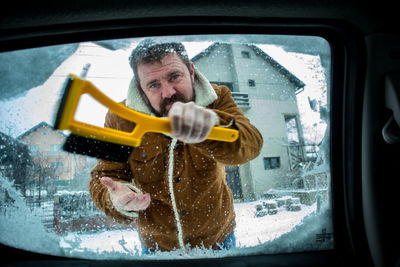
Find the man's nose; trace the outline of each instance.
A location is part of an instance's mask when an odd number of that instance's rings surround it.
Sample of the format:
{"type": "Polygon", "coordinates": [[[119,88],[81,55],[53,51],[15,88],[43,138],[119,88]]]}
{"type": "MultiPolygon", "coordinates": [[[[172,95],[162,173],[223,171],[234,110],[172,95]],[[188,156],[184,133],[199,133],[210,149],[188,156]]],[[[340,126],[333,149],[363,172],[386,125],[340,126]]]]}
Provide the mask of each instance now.
{"type": "Polygon", "coordinates": [[[176,91],[172,85],[167,82],[166,82],[162,84],[161,93],[162,93],[162,97],[163,99],[168,98],[169,98],[175,94],[176,92],[176,91]]]}

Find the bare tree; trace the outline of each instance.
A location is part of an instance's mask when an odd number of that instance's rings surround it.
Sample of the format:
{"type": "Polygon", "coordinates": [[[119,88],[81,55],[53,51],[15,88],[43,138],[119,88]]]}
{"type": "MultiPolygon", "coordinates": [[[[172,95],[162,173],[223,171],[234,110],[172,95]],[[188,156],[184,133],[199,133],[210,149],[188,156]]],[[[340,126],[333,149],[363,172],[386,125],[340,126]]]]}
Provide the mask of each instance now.
{"type": "Polygon", "coordinates": [[[60,171],[59,169],[61,164],[59,161],[52,161],[47,157],[40,152],[34,159],[35,164],[32,167],[29,172],[30,177],[36,184],[36,188],[38,191],[38,196],[37,201],[40,203],[43,199],[43,192],[46,192],[46,196],[50,197],[49,192],[55,192],[54,183],[55,178],[60,171]]]}
{"type": "Polygon", "coordinates": [[[26,187],[29,186],[28,170],[34,165],[33,160],[26,145],[19,142],[13,138],[5,134],[0,132],[0,170],[4,176],[14,181],[15,185],[19,188],[24,196],[26,192],[26,187]]]}

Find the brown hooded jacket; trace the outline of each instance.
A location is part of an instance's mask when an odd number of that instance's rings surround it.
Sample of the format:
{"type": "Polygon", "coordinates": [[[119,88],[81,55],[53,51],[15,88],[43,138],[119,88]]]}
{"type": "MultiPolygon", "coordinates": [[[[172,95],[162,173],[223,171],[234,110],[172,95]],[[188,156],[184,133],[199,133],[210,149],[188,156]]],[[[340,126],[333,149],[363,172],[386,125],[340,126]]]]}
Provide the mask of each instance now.
{"type": "MultiPolygon", "coordinates": [[[[212,85],[196,70],[196,81],[195,85],[196,99],[195,103],[213,110],[218,117],[220,125],[239,130],[239,139],[233,143],[207,140],[198,144],[186,144],[163,134],[149,133],[144,136],[141,145],[133,150],[127,164],[116,163],[100,160],[91,173],[90,192],[95,204],[109,216],[129,224],[135,223],[139,232],[141,241],[147,248],[157,249],[165,251],[198,247],[215,248],[221,243],[234,231],[235,223],[235,218],[232,193],[227,184],[225,177],[225,165],[233,166],[246,163],[258,156],[262,147],[263,141],[260,133],[243,114],[241,110],[234,101],[228,87],[212,85]],[[112,202],[108,191],[101,183],[99,179],[104,176],[112,177],[116,181],[127,184],[134,190],[151,194],[151,204],[146,210],[137,212],[128,212],[116,209],[112,202]]],[[[134,124],[110,112],[106,116],[105,127],[112,128],[128,132],[132,131],[134,124]]],[[[124,104],[142,112],[150,113],[141,100],[137,105],[134,99],[138,100],[133,83],[131,83],[128,99],[124,104]]]]}

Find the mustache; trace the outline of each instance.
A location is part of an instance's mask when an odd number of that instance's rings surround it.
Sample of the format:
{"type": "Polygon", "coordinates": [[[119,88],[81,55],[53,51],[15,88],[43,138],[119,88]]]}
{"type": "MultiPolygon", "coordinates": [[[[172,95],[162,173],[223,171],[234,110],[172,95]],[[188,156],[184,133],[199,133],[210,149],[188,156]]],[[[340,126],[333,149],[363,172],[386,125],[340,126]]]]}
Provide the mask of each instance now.
{"type": "Polygon", "coordinates": [[[169,98],[165,98],[162,102],[160,106],[161,111],[161,115],[162,113],[165,117],[168,113],[168,110],[166,109],[167,105],[173,104],[173,103],[177,102],[181,102],[185,103],[190,102],[184,96],[184,95],[178,92],[177,92],[169,98]]]}

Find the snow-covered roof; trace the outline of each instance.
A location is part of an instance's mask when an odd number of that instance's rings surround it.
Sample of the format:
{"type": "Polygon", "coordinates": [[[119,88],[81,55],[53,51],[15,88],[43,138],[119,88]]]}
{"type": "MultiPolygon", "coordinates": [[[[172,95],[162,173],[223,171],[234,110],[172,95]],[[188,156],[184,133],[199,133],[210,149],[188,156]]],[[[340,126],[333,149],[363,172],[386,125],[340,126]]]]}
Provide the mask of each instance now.
{"type": "Polygon", "coordinates": [[[16,138],[18,140],[20,140],[32,133],[34,132],[41,127],[49,128],[50,129],[58,133],[63,136],[66,136],[63,133],[58,131],[54,130],[52,126],[47,123],[43,121],[41,122],[25,132],[16,138]]]}
{"type": "MultiPolygon", "coordinates": [[[[301,89],[305,87],[305,84],[298,78],[292,73],[266,53],[255,45],[243,44],[243,46],[246,46],[252,49],[256,54],[260,56],[276,69],[291,82],[295,85],[296,89],[296,91],[301,89]]],[[[215,48],[223,44],[224,43],[215,42],[207,48],[192,58],[191,61],[194,62],[206,56],[210,55],[215,48]]],[[[228,45],[232,45],[230,44],[225,44],[228,45]]]]}

